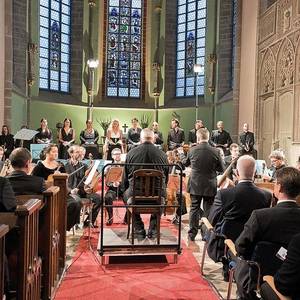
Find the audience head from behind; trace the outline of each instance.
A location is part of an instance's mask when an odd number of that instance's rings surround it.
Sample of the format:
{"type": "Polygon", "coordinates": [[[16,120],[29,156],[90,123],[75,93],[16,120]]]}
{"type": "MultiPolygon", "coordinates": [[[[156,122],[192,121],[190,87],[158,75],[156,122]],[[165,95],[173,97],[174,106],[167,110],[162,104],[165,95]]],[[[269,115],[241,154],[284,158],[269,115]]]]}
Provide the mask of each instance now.
{"type": "Polygon", "coordinates": [[[28,149],[20,147],[13,150],[9,157],[10,161],[12,166],[15,171],[23,171],[27,174],[31,173],[30,172],[31,166],[30,168],[32,158],[31,154],[28,149]]]}
{"type": "Polygon", "coordinates": [[[141,131],[140,140],[141,138],[141,143],[152,143],[153,145],[154,141],[154,133],[151,129],[147,128],[146,128],[141,131]]]}
{"type": "Polygon", "coordinates": [[[48,145],[48,146],[44,148],[43,153],[44,151],[45,159],[43,160],[47,160],[52,161],[57,159],[58,157],[58,146],[55,144],[52,144],[48,145]]]}
{"type": "Polygon", "coordinates": [[[274,188],[274,193],[275,197],[279,200],[295,200],[300,194],[300,171],[293,167],[286,167],[279,169],[276,173],[276,178],[274,188]]]}
{"type": "Polygon", "coordinates": [[[201,128],[197,130],[196,134],[197,138],[197,142],[198,144],[204,142],[208,142],[209,138],[209,131],[205,128],[201,128]]]}
{"type": "Polygon", "coordinates": [[[284,159],[285,161],[285,158],[284,153],[280,150],[273,150],[269,156],[270,162],[271,160],[271,165],[276,168],[276,169],[281,167],[281,166],[285,164],[284,159]]]}
{"type": "Polygon", "coordinates": [[[232,143],[229,148],[232,159],[236,159],[239,155],[239,145],[235,143],[232,143]]]}
{"type": "Polygon", "coordinates": [[[247,155],[243,155],[237,160],[236,171],[239,182],[241,180],[249,180],[253,181],[256,169],[256,163],[255,159],[251,156],[247,155]]]}

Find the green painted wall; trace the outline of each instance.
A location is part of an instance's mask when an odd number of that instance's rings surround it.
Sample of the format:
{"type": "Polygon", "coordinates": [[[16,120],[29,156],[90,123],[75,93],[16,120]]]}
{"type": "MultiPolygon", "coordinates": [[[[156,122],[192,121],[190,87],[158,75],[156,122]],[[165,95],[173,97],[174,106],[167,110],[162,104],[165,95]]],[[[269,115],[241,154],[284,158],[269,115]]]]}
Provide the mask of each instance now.
{"type": "Polygon", "coordinates": [[[12,119],[11,126],[11,132],[14,134],[19,130],[21,126],[26,124],[26,113],[27,107],[25,98],[13,92],[12,94],[11,109],[11,121],[12,119]]]}
{"type": "Polygon", "coordinates": [[[224,120],[225,130],[230,132],[231,133],[233,132],[233,128],[234,124],[233,125],[234,120],[233,111],[233,101],[228,101],[221,103],[216,106],[216,122],[219,120],[224,120]]]}

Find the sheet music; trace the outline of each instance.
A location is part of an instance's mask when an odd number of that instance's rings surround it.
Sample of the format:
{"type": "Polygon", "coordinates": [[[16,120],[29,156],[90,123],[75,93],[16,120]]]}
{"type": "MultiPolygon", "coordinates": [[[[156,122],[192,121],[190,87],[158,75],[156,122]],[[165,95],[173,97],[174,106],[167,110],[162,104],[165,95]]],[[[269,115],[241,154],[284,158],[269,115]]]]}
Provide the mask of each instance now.
{"type": "Polygon", "coordinates": [[[31,130],[29,129],[24,128],[20,130],[14,135],[14,139],[25,140],[30,140],[39,132],[35,130],[31,130]]]}
{"type": "Polygon", "coordinates": [[[90,184],[94,176],[100,162],[101,161],[98,160],[94,161],[94,164],[89,174],[84,183],[86,185],[90,184]]]}

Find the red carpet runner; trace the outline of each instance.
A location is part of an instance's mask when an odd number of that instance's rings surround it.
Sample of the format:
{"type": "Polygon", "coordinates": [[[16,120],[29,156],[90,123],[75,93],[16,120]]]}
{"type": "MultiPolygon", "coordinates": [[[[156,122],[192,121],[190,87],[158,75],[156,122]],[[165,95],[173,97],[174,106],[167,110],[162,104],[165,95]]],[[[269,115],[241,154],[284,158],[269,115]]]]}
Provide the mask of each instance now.
{"type": "MultiPolygon", "coordinates": [[[[177,264],[160,263],[134,264],[111,264],[104,267],[98,264],[92,252],[88,250],[87,240],[82,236],[74,260],[76,260],[69,269],[59,289],[55,298],[56,300],[71,299],[110,299],[124,300],[145,299],[196,299],[215,300],[219,299],[205,280],[201,278],[200,274],[199,267],[191,251],[185,247],[183,249],[183,254],[179,256],[177,264]]],[[[93,234],[92,243],[94,248],[96,248],[98,234],[93,234]]]]}

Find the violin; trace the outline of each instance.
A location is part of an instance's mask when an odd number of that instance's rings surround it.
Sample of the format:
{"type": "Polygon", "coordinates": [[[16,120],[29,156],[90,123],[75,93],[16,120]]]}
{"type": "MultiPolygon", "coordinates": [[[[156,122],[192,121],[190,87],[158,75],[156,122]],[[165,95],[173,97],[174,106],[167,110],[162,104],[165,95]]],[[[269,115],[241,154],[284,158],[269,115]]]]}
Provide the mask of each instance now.
{"type": "Polygon", "coordinates": [[[13,169],[11,165],[11,163],[9,159],[6,159],[0,173],[0,177],[4,177],[10,174],[13,170],[13,169]]]}
{"type": "Polygon", "coordinates": [[[54,179],[53,176],[58,173],[60,173],[60,169],[65,166],[62,164],[64,163],[60,163],[59,161],[57,169],[53,172],[55,173],[49,175],[46,181],[46,186],[48,187],[53,186],[54,179]]]}
{"type": "Polygon", "coordinates": [[[240,157],[237,157],[233,159],[222,175],[217,176],[217,188],[220,189],[224,189],[229,187],[233,187],[235,186],[233,181],[228,178],[228,174],[229,175],[231,171],[233,166],[238,159],[240,157]]]}

